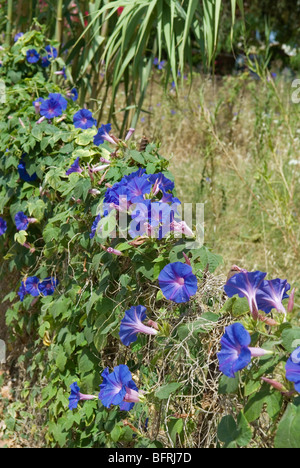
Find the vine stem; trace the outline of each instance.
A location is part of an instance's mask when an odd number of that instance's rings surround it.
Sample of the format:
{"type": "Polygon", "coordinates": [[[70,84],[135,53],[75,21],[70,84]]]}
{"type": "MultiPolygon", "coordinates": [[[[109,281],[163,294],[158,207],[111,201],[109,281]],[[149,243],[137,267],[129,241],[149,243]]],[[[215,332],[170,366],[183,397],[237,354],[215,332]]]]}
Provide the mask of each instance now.
{"type": "Polygon", "coordinates": [[[6,35],[6,42],[9,46],[11,44],[12,34],[12,24],[13,6],[13,0],[8,0],[7,7],[7,16],[6,35]]]}
{"type": "Polygon", "coordinates": [[[58,48],[59,50],[62,42],[63,30],[63,0],[58,0],[57,5],[56,24],[56,29],[55,38],[58,43],[59,41],[59,45],[58,48]]]}

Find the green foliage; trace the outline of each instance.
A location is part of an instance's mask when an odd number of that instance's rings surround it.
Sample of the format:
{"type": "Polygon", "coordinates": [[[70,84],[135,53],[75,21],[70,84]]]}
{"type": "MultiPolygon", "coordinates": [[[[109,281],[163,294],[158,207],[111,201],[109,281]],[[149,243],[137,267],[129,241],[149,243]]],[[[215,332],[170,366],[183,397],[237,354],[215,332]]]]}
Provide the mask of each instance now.
{"type": "MultiPolygon", "coordinates": [[[[189,252],[182,239],[178,240],[172,232],[161,240],[149,237],[135,245],[125,238],[111,239],[109,235],[112,228],[113,212],[98,224],[108,225],[107,232],[90,239],[90,233],[95,217],[100,211],[107,188],[142,167],[149,173],[163,172],[169,178],[168,161],[161,156],[156,145],[150,144],[141,152],[136,142],[119,142],[113,154],[108,143],[95,147],[93,140],[96,130],[75,129],[72,116],[81,108],[69,98],[63,117],[40,122],[32,102],[39,97],[46,98],[51,91],[67,96],[66,89],[53,83],[53,74],[40,69],[38,65],[27,65],[24,52],[34,46],[42,51],[46,41],[40,31],[30,31],[11,48],[1,52],[4,58],[1,76],[7,85],[6,104],[1,107],[0,182],[1,217],[6,218],[8,228],[0,243],[2,277],[7,271],[15,274],[11,287],[12,291],[4,300],[11,302],[6,314],[6,323],[9,329],[11,346],[18,346],[20,338],[28,351],[18,359],[26,368],[26,380],[30,388],[19,403],[22,410],[30,412],[25,399],[30,393],[31,403],[42,415],[42,428],[47,445],[54,447],[119,447],[158,446],[157,435],[160,430],[168,433],[172,444],[187,445],[183,418],[172,415],[181,412],[176,399],[181,392],[185,398],[194,384],[188,377],[191,365],[201,366],[206,360],[201,350],[201,336],[206,336],[216,324],[219,315],[208,312],[201,317],[197,296],[185,305],[170,304],[158,290],[158,275],[164,266],[173,261],[185,261],[183,253],[187,254],[199,280],[207,273],[216,269],[222,259],[205,247],[189,252]],[[83,394],[98,393],[103,369],[127,362],[138,386],[146,393],[147,403],[138,403],[130,413],[121,413],[118,408],[106,409],[98,400],[81,402],[77,410],[68,410],[69,386],[77,381],[83,394]],[[148,317],[159,322],[160,332],[156,341],[147,342],[142,335],[129,350],[119,340],[120,323],[127,309],[137,304],[146,305],[148,317]],[[41,279],[51,277],[60,280],[53,295],[41,295],[34,300],[28,293],[21,303],[18,293],[22,282],[33,275],[41,279]],[[66,172],[78,156],[83,167],[99,165],[100,158],[110,158],[110,164],[104,172],[90,173],[87,169],[67,176],[66,172]],[[20,211],[37,220],[24,231],[16,232],[14,217],[20,211]],[[36,180],[25,181],[17,169],[22,160],[30,177],[36,173],[36,180]],[[123,253],[118,257],[106,251],[109,246],[123,253]],[[158,427],[151,407],[160,422],[158,427]]],[[[188,435],[192,440],[196,422],[191,420],[188,435]]],[[[193,398],[198,406],[203,395],[200,391],[193,398]]]]}
{"type": "MultiPolygon", "coordinates": [[[[92,6],[90,22],[76,42],[70,54],[70,59],[77,55],[80,49],[89,45],[89,52],[85,51],[83,58],[78,65],[77,76],[83,79],[87,70],[92,67],[95,76],[99,76],[102,64],[105,63],[105,81],[97,89],[97,81],[91,93],[93,99],[98,96],[104,84],[111,89],[109,120],[114,119],[114,124],[118,126],[118,113],[123,112],[123,120],[120,130],[121,136],[127,125],[135,126],[142,109],[155,56],[160,61],[165,58],[165,68],[164,83],[167,88],[170,76],[178,89],[178,70],[183,74],[186,64],[192,69],[196,48],[200,59],[205,67],[209,66],[213,63],[217,48],[221,11],[221,0],[190,1],[140,0],[133,2],[129,0],[118,0],[103,4],[98,2],[96,7],[92,6]],[[119,93],[120,89],[125,89],[125,101],[120,112],[119,93]],[[122,14],[118,16],[117,12],[119,7],[124,7],[122,14]]],[[[231,0],[232,19],[235,20],[236,1],[231,0]]],[[[101,98],[101,108],[106,103],[107,91],[101,98]]],[[[238,4],[242,8],[242,0],[238,4]]],[[[99,119],[103,115],[101,110],[99,119]]],[[[86,93],[88,88],[84,85],[86,93]]]]}

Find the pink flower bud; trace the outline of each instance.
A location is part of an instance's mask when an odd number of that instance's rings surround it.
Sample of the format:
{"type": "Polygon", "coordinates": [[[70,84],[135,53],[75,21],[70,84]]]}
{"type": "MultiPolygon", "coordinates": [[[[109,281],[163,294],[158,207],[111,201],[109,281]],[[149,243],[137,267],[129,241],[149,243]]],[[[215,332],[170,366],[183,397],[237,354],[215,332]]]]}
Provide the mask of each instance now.
{"type": "Polygon", "coordinates": [[[100,161],[106,164],[111,164],[111,161],[108,160],[102,157],[101,156],[100,161]]]}
{"type": "Polygon", "coordinates": [[[159,330],[159,328],[157,322],[150,320],[148,320],[147,324],[149,327],[153,327],[154,329],[159,330]]]}
{"type": "Polygon", "coordinates": [[[92,167],[91,170],[92,173],[99,172],[108,168],[110,166],[107,164],[99,166],[95,167],[92,167]]]}
{"type": "Polygon", "coordinates": [[[45,120],[45,116],[42,117],[35,123],[40,124],[45,120]]]}
{"type": "Polygon", "coordinates": [[[277,323],[274,319],[264,316],[263,316],[259,314],[258,317],[259,320],[270,326],[275,326],[279,325],[278,322],[277,323]]]}
{"type": "Polygon", "coordinates": [[[281,392],[285,391],[285,390],[284,386],[280,383],[274,380],[269,379],[264,377],[262,377],[261,380],[262,380],[270,385],[277,390],[281,392]]]}
{"type": "Polygon", "coordinates": [[[190,266],[191,266],[191,262],[187,255],[183,252],[183,255],[185,259],[185,263],[189,265],[190,266]]]}
{"type": "Polygon", "coordinates": [[[123,255],[122,252],[112,248],[113,247],[109,247],[107,250],[108,253],[118,255],[116,256],[121,256],[123,255]]]}
{"type": "Polygon", "coordinates": [[[90,188],[89,193],[96,196],[97,195],[101,194],[101,192],[99,190],[95,189],[91,189],[90,188]]]}
{"type": "Polygon", "coordinates": [[[290,313],[293,311],[294,307],[295,290],[295,288],[294,288],[291,293],[290,296],[287,308],[287,312],[290,313]]]}
{"type": "Polygon", "coordinates": [[[134,128],[130,128],[126,136],[125,141],[125,142],[129,140],[132,136],[135,131],[135,130],[134,128]]]}

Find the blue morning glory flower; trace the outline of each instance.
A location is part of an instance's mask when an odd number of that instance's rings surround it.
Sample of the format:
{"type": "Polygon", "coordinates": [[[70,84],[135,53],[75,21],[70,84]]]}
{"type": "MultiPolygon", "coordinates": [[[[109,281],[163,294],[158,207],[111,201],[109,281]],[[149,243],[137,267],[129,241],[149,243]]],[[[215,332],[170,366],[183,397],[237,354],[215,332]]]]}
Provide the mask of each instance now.
{"type": "Polygon", "coordinates": [[[92,112],[86,109],[81,109],[83,110],[79,110],[75,115],[74,114],[73,121],[75,128],[87,129],[91,128],[96,125],[96,120],[92,117],[92,112]]]}
{"type": "Polygon", "coordinates": [[[84,400],[91,400],[96,398],[98,398],[92,395],[85,395],[81,393],[80,394],[80,389],[76,381],[74,383],[70,385],[71,391],[71,393],[69,397],[69,409],[72,410],[77,408],[78,404],[79,401],[84,400]]]}
{"type": "Polygon", "coordinates": [[[45,48],[45,49],[48,53],[48,58],[53,58],[53,59],[57,58],[58,54],[58,52],[56,48],[50,45],[47,45],[45,48]]]}
{"type": "Polygon", "coordinates": [[[53,119],[54,117],[58,117],[62,115],[63,111],[62,107],[58,100],[56,99],[50,98],[41,103],[40,114],[44,117],[48,119],[53,119]]]}
{"type": "Polygon", "coordinates": [[[163,192],[173,191],[175,187],[175,183],[166,177],[165,176],[165,175],[161,173],[157,173],[157,174],[150,175],[149,180],[152,184],[157,184],[161,190],[165,191],[163,192]]]}
{"type": "Polygon", "coordinates": [[[66,72],[66,67],[63,67],[63,69],[59,71],[57,71],[53,74],[58,75],[59,75],[63,76],[66,81],[67,77],[66,72]]]}
{"type": "Polygon", "coordinates": [[[27,51],[26,56],[28,63],[29,63],[33,64],[38,62],[40,60],[40,56],[38,52],[34,49],[31,49],[27,51]]]}
{"type": "Polygon", "coordinates": [[[228,377],[230,378],[234,378],[236,372],[248,366],[251,361],[251,352],[249,348],[251,341],[250,335],[241,323],[235,323],[225,328],[225,333],[221,339],[221,350],[218,354],[219,366],[220,371],[228,377]]]}
{"type": "Polygon", "coordinates": [[[124,177],[121,182],[124,181],[122,182],[126,183],[133,179],[137,177],[142,177],[145,173],[146,175],[146,169],[142,168],[139,168],[137,171],[133,172],[130,174],[124,177]]]}
{"type": "Polygon", "coordinates": [[[70,385],[71,390],[71,393],[69,397],[69,409],[71,410],[76,409],[80,400],[80,389],[76,382],[75,382],[70,385]]]}
{"type": "Polygon", "coordinates": [[[197,290],[197,277],[193,274],[191,266],[184,263],[179,262],[175,262],[165,266],[163,270],[161,271],[158,279],[160,287],[166,299],[173,301],[177,303],[184,303],[189,301],[190,297],[196,294],[197,290]]]}
{"type": "Polygon", "coordinates": [[[50,93],[48,97],[48,99],[55,99],[60,105],[63,111],[67,109],[68,103],[68,101],[59,93],[50,93]]]}
{"type": "Polygon", "coordinates": [[[144,333],[150,335],[155,335],[159,332],[153,328],[147,326],[142,323],[146,318],[146,307],[140,305],[131,308],[125,312],[125,317],[122,319],[120,329],[119,335],[122,342],[125,346],[129,346],[133,342],[137,341],[137,333],[144,333]]]}
{"type": "Polygon", "coordinates": [[[26,288],[24,283],[22,280],[21,285],[19,289],[18,294],[20,298],[20,300],[22,303],[24,299],[27,294],[26,288]]]}
{"type": "Polygon", "coordinates": [[[56,278],[50,277],[48,277],[40,282],[38,286],[39,292],[45,296],[49,296],[53,295],[57,286],[59,282],[56,278]]]}
{"type": "Polygon", "coordinates": [[[93,239],[95,237],[98,225],[101,219],[101,215],[99,214],[98,214],[95,219],[93,223],[90,235],[90,239],[93,239]]]}
{"type": "Polygon", "coordinates": [[[300,347],[297,347],[292,353],[286,364],[285,368],[286,372],[286,379],[294,383],[295,390],[299,393],[300,393],[300,347]]]}
{"type": "Polygon", "coordinates": [[[256,299],[256,295],[266,275],[267,274],[260,271],[250,272],[242,271],[236,274],[229,279],[224,287],[224,289],[228,297],[232,297],[237,294],[240,297],[246,297],[248,301],[251,313],[256,320],[258,317],[258,308],[256,299]]]}
{"type": "Polygon", "coordinates": [[[40,282],[39,278],[35,277],[29,277],[26,279],[25,284],[26,292],[34,297],[40,296],[39,295],[39,286],[40,282]]]}
{"type": "Polygon", "coordinates": [[[30,182],[34,182],[37,178],[37,174],[35,173],[30,176],[27,171],[26,168],[26,166],[24,160],[21,160],[21,161],[17,168],[18,170],[19,175],[22,180],[29,183],[30,182]]]}
{"type": "Polygon", "coordinates": [[[135,203],[143,200],[145,194],[150,194],[152,188],[152,184],[148,181],[146,176],[141,176],[143,177],[136,177],[130,180],[127,185],[128,201],[132,203],[135,203]]]}
{"type": "Polygon", "coordinates": [[[115,367],[111,375],[107,367],[102,374],[103,382],[100,386],[99,398],[105,407],[109,408],[113,405],[120,405],[120,409],[128,411],[134,406],[134,403],[139,403],[139,396],[138,389],[132,379],[132,376],[127,365],[120,365],[115,367]]]}
{"type": "Polygon", "coordinates": [[[23,35],[24,37],[24,33],[20,32],[21,33],[17,33],[14,37],[14,42],[17,42],[23,35]]]}
{"type": "Polygon", "coordinates": [[[41,65],[44,69],[45,68],[49,67],[51,63],[48,58],[49,57],[42,57],[41,60],[41,65]]]}
{"type": "Polygon", "coordinates": [[[153,63],[156,67],[157,66],[158,69],[161,70],[165,67],[166,63],[166,62],[167,61],[163,60],[159,62],[159,60],[156,56],[156,58],[154,58],[153,63]]]}
{"type": "Polygon", "coordinates": [[[290,298],[286,291],[290,290],[290,284],[287,283],[287,280],[275,279],[270,281],[264,280],[260,286],[257,292],[256,297],[258,309],[267,313],[271,312],[272,309],[276,309],[278,312],[282,312],[286,315],[286,311],[282,303],[283,299],[290,298]]]}
{"type": "Polygon", "coordinates": [[[73,88],[69,93],[68,91],[67,96],[71,98],[74,102],[78,100],[78,92],[76,88],[73,88]]]}
{"type": "Polygon", "coordinates": [[[7,224],[5,220],[1,217],[0,218],[0,236],[4,235],[5,231],[6,233],[7,228],[7,224]]]}
{"type": "Polygon", "coordinates": [[[27,216],[22,212],[18,212],[15,216],[15,221],[16,227],[18,231],[26,231],[26,228],[27,230],[29,224],[29,220],[27,216]]]}
{"type": "Polygon", "coordinates": [[[109,134],[109,133],[111,130],[111,124],[108,124],[104,125],[103,123],[94,138],[94,143],[97,147],[98,146],[104,143],[104,141],[107,141],[115,145],[116,143],[109,134]]]}
{"type": "Polygon", "coordinates": [[[171,223],[174,218],[174,212],[169,204],[158,202],[152,202],[149,200],[145,200],[142,202],[138,202],[131,213],[133,220],[130,224],[129,233],[132,238],[146,234],[150,237],[155,237],[159,239],[163,238],[171,231],[171,223]]]}
{"type": "Polygon", "coordinates": [[[70,175],[72,173],[82,173],[83,171],[80,167],[79,160],[80,162],[80,160],[79,156],[67,171],[66,170],[66,175],[70,175]]]}

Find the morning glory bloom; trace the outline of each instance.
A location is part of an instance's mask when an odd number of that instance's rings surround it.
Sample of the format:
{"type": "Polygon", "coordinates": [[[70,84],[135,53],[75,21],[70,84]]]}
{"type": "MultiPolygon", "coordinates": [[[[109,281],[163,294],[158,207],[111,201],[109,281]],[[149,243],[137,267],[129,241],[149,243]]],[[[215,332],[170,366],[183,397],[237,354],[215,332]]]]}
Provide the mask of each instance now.
{"type": "Polygon", "coordinates": [[[35,277],[28,277],[25,282],[25,284],[26,292],[34,297],[40,296],[39,295],[39,285],[40,281],[39,278],[35,277]]]}
{"type": "Polygon", "coordinates": [[[142,177],[145,173],[146,175],[146,169],[142,168],[141,168],[136,171],[126,176],[125,175],[121,181],[122,183],[126,183],[133,179],[137,177],[142,177]]]}
{"type": "Polygon", "coordinates": [[[149,180],[152,183],[158,186],[160,190],[165,191],[163,192],[173,191],[175,187],[175,186],[174,182],[170,180],[161,173],[157,173],[157,174],[150,175],[149,180]]]}
{"type": "Polygon", "coordinates": [[[53,295],[58,284],[59,283],[58,280],[52,277],[48,277],[40,282],[38,286],[39,292],[45,296],[49,296],[53,295]]]}
{"type": "Polygon", "coordinates": [[[62,115],[63,111],[63,109],[60,103],[57,99],[51,98],[42,102],[40,109],[40,114],[44,117],[48,119],[53,119],[54,117],[58,117],[62,115]]]}
{"type": "Polygon", "coordinates": [[[66,172],[66,175],[70,175],[72,173],[82,173],[83,171],[83,169],[81,169],[79,164],[80,158],[78,157],[72,165],[66,172]]]}
{"type": "Polygon", "coordinates": [[[30,176],[27,171],[25,163],[23,159],[21,159],[21,161],[17,168],[18,170],[19,175],[22,180],[29,183],[30,182],[34,182],[37,178],[37,174],[35,173],[30,176]]]}
{"type": "Polygon", "coordinates": [[[98,214],[95,219],[93,224],[92,227],[90,235],[90,239],[93,239],[95,237],[98,225],[101,219],[101,215],[99,214],[98,214]]]}
{"type": "Polygon", "coordinates": [[[219,362],[219,370],[229,378],[235,378],[235,373],[248,366],[251,361],[251,351],[248,349],[251,342],[251,338],[249,332],[245,329],[243,325],[239,323],[236,323],[225,328],[225,333],[221,339],[221,351],[217,354],[219,362]]]}
{"type": "Polygon", "coordinates": [[[25,232],[28,227],[28,225],[36,222],[38,221],[34,218],[29,218],[22,212],[18,212],[15,216],[15,221],[16,227],[18,231],[24,230],[25,232]]]}
{"type": "Polygon", "coordinates": [[[71,393],[69,397],[69,409],[72,410],[77,408],[78,404],[79,401],[84,400],[92,400],[98,397],[91,395],[80,394],[80,389],[76,382],[75,382],[70,386],[71,390],[71,393]]]}
{"type": "Polygon", "coordinates": [[[146,318],[146,307],[140,305],[131,308],[125,312],[125,317],[122,319],[120,329],[119,335],[122,342],[125,346],[129,346],[129,345],[137,340],[137,334],[142,333],[150,335],[157,335],[158,331],[153,328],[147,326],[142,323],[146,318]]]}
{"type": "Polygon", "coordinates": [[[57,58],[58,54],[58,52],[56,48],[50,45],[47,45],[45,48],[45,49],[48,53],[48,58],[53,58],[53,59],[57,58]]]}
{"type": "Polygon", "coordinates": [[[161,70],[163,69],[166,63],[165,59],[164,61],[163,59],[160,63],[158,58],[154,58],[153,64],[156,66],[157,66],[158,69],[161,70]]]}
{"type": "Polygon", "coordinates": [[[87,129],[91,128],[96,125],[96,120],[92,117],[92,112],[86,109],[82,109],[75,114],[73,118],[73,121],[75,128],[87,129]]]}
{"type": "Polygon", "coordinates": [[[20,300],[22,303],[24,299],[27,294],[26,288],[24,283],[22,280],[21,285],[19,289],[18,294],[20,298],[20,300]]]}
{"type": "Polygon", "coordinates": [[[240,297],[246,297],[248,301],[250,309],[254,319],[258,319],[258,308],[257,304],[256,297],[257,292],[264,280],[266,273],[258,271],[252,272],[242,271],[236,274],[229,279],[224,287],[224,289],[228,297],[232,297],[237,294],[240,297]]]}
{"type": "Polygon", "coordinates": [[[150,194],[152,187],[151,181],[150,183],[145,176],[141,176],[143,177],[136,177],[130,180],[127,185],[128,201],[132,203],[135,203],[143,200],[145,194],[150,194]]]}
{"type": "Polygon", "coordinates": [[[55,99],[60,105],[62,109],[62,110],[66,110],[68,105],[68,101],[59,93],[50,93],[48,97],[48,99],[55,99]]]}
{"type": "Polygon", "coordinates": [[[24,232],[28,228],[29,222],[28,217],[22,212],[18,212],[15,216],[15,222],[17,230],[19,231],[23,230],[24,232]]]}
{"type": "Polygon", "coordinates": [[[17,33],[14,37],[14,42],[17,42],[23,35],[24,37],[24,33],[20,32],[21,33],[17,33]]]}
{"type": "Polygon", "coordinates": [[[5,233],[7,229],[7,225],[6,221],[2,218],[0,216],[0,236],[4,235],[4,233],[5,233]]]}
{"type": "Polygon", "coordinates": [[[78,100],[78,92],[76,88],[74,88],[69,92],[67,93],[67,97],[71,98],[74,102],[78,100]]]}
{"type": "Polygon", "coordinates": [[[33,64],[38,62],[40,60],[40,56],[38,52],[34,49],[31,49],[27,51],[26,56],[28,63],[29,63],[33,64]]]}
{"type": "Polygon", "coordinates": [[[104,406],[109,409],[113,405],[120,405],[120,410],[129,411],[134,405],[140,401],[140,395],[137,387],[132,379],[132,376],[127,365],[120,365],[115,367],[111,375],[107,367],[102,374],[103,382],[100,386],[99,398],[104,406]]]}
{"type": "Polygon", "coordinates": [[[171,223],[174,218],[174,212],[169,204],[158,202],[150,202],[150,200],[144,200],[144,202],[140,202],[134,205],[134,209],[131,213],[133,220],[130,224],[129,233],[132,238],[145,234],[150,237],[154,237],[160,239],[164,238],[170,231],[171,227],[171,223]]]}
{"type": "Polygon", "coordinates": [[[230,378],[235,378],[235,373],[244,368],[247,367],[250,362],[252,357],[259,357],[268,354],[272,354],[272,351],[265,350],[261,348],[253,348],[249,346],[251,342],[251,338],[249,333],[241,323],[235,323],[225,328],[225,333],[221,339],[221,351],[217,354],[219,362],[219,370],[225,375],[230,378]]]}
{"type": "Polygon", "coordinates": [[[97,135],[95,135],[94,139],[94,143],[97,147],[98,146],[104,143],[105,140],[115,145],[116,145],[116,142],[112,139],[114,138],[110,137],[109,133],[111,130],[111,124],[107,124],[105,125],[103,124],[98,131],[97,135]]]}
{"type": "Polygon", "coordinates": [[[189,301],[190,297],[196,294],[197,290],[197,280],[196,276],[192,272],[192,267],[184,263],[179,262],[175,262],[167,265],[160,273],[159,278],[158,278],[160,287],[166,299],[173,301],[177,303],[184,303],[189,301]]]}
{"type": "Polygon", "coordinates": [[[287,283],[287,280],[275,279],[270,281],[264,280],[259,288],[256,297],[258,309],[263,311],[268,314],[272,309],[276,309],[279,312],[283,312],[286,316],[286,311],[282,303],[283,299],[290,298],[286,291],[290,290],[290,284],[287,283]]]}
{"type": "Polygon", "coordinates": [[[299,393],[300,393],[300,347],[297,347],[292,353],[286,364],[285,368],[286,372],[286,379],[294,383],[295,390],[299,393]]]}
{"type": "Polygon", "coordinates": [[[55,75],[59,75],[63,76],[66,81],[67,77],[66,72],[66,67],[63,67],[63,69],[54,73],[55,75]]]}
{"type": "Polygon", "coordinates": [[[44,69],[45,68],[49,67],[51,63],[48,58],[49,57],[42,57],[41,60],[41,65],[44,69]]]}

